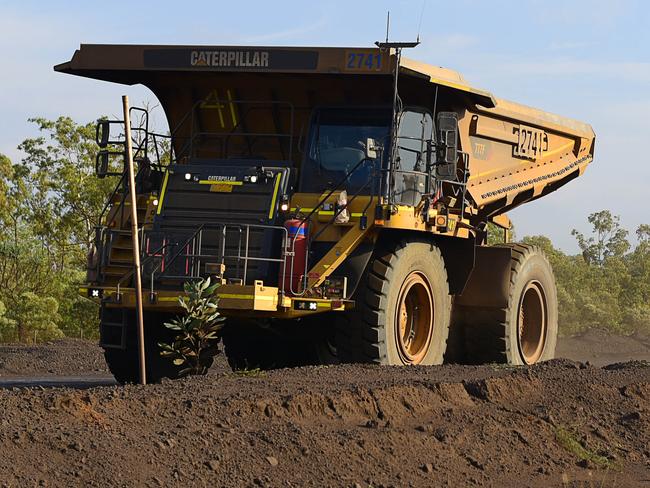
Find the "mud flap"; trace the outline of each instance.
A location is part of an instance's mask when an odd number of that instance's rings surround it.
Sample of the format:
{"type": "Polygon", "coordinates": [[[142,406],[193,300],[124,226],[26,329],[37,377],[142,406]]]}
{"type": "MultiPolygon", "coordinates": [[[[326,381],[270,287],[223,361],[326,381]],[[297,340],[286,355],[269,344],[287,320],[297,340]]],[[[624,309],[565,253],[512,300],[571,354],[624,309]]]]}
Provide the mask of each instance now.
{"type": "Polygon", "coordinates": [[[512,251],[510,247],[487,246],[476,246],[475,251],[475,265],[470,275],[462,294],[456,297],[455,304],[463,306],[499,308],[507,308],[510,289],[510,283],[512,251]]]}
{"type": "Polygon", "coordinates": [[[449,291],[451,295],[460,295],[465,290],[471,273],[475,265],[475,251],[476,247],[474,238],[462,239],[441,236],[434,240],[443,257],[448,276],[449,291]]]}

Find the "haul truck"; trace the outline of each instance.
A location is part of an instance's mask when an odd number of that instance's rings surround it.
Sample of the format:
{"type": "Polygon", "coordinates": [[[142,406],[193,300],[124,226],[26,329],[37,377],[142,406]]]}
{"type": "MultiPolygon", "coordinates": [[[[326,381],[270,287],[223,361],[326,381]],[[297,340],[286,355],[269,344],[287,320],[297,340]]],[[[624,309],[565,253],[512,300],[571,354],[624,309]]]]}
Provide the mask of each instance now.
{"type": "MultiPolygon", "coordinates": [[[[156,94],[171,129],[166,136],[149,131],[146,110],[133,127],[144,305],[145,339],[149,381],[177,375],[177,369],[159,356],[156,343],[168,337],[164,322],[181,311],[178,304],[185,282],[209,276],[222,284],[216,292],[220,310],[227,319],[223,337],[226,357],[233,368],[267,368],[338,362],[367,362],[388,365],[434,365],[447,360],[471,363],[490,361],[527,365],[553,357],[557,336],[558,304],[553,272],[541,250],[524,244],[487,245],[487,224],[511,228],[505,212],[551,193],[583,173],[593,158],[595,137],[589,125],[501,99],[471,85],[458,73],[401,57],[401,47],[351,48],[111,45],[82,45],[69,62],[56,66],[55,71],[128,85],[143,84],[156,94]]],[[[100,338],[110,370],[122,382],[138,380],[132,247],[124,161],[123,121],[99,120],[97,176],[115,178],[116,186],[106,205],[88,261],[88,279],[82,292],[100,303],[100,338]]]]}

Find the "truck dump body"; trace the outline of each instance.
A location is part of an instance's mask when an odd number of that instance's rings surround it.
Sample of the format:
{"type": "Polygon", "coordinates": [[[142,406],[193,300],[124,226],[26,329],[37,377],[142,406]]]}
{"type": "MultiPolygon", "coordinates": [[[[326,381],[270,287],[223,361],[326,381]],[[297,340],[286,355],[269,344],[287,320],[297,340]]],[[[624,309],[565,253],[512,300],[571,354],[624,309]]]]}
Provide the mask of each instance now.
{"type": "MultiPolygon", "coordinates": [[[[470,153],[470,174],[468,190],[481,213],[496,216],[520,204],[551,192],[582,173],[593,159],[595,135],[591,126],[585,123],[489,95],[494,103],[478,103],[467,106],[462,118],[460,135],[463,148],[470,153]]],[[[435,83],[443,76],[451,83],[455,75],[459,87],[469,86],[459,74],[403,58],[403,66],[411,71],[429,76],[429,82],[435,83]]]]}
{"type": "MultiPolygon", "coordinates": [[[[155,93],[166,113],[171,130],[175,131],[178,154],[182,142],[189,138],[189,126],[183,121],[190,108],[199,101],[212,100],[215,106],[236,99],[288,100],[297,108],[294,131],[303,130],[314,106],[353,100],[374,103],[388,100],[391,87],[391,69],[396,57],[372,48],[269,48],[262,47],[82,45],[70,61],[55,67],[56,71],[126,84],[142,83],[155,93]]],[[[468,191],[474,201],[476,213],[484,219],[498,215],[520,204],[551,192],[582,173],[593,158],[595,134],[588,124],[493,97],[490,93],[473,87],[456,72],[401,57],[400,74],[408,88],[403,95],[404,104],[425,100],[432,106],[435,92],[438,88],[438,105],[458,111],[461,127],[461,149],[470,154],[468,191]]],[[[224,104],[223,112],[206,123],[205,132],[219,130],[219,117],[233,120],[233,115],[224,104]]],[[[287,128],[287,121],[281,113],[276,116],[275,123],[287,128]]],[[[274,121],[266,121],[266,128],[273,126],[274,121]]]]}

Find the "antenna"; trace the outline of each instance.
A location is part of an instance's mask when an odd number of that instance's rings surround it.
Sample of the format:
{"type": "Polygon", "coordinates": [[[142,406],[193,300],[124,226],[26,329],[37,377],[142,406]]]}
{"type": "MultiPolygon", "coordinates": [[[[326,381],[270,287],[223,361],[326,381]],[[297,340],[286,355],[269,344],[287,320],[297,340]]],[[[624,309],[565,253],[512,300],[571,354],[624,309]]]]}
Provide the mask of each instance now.
{"type": "MultiPolygon", "coordinates": [[[[393,98],[392,117],[393,121],[391,129],[391,152],[389,166],[389,170],[386,175],[390,180],[396,169],[396,152],[397,144],[395,143],[398,135],[399,115],[401,108],[401,101],[398,90],[398,81],[402,50],[405,48],[413,48],[419,45],[419,35],[417,41],[413,42],[393,42],[389,41],[390,12],[388,12],[387,19],[386,42],[375,41],[375,45],[383,52],[386,52],[388,57],[390,57],[390,50],[394,48],[393,83],[393,98]]],[[[393,197],[389,189],[389,185],[387,183],[385,199],[391,205],[393,197]]]]}
{"type": "Polygon", "coordinates": [[[390,11],[387,11],[387,15],[386,34],[386,38],[385,42],[388,43],[389,41],[389,36],[390,18],[390,11]]]}
{"type": "Polygon", "coordinates": [[[420,39],[420,34],[422,22],[426,4],[426,0],[423,0],[418,24],[417,35],[417,39],[416,39],[419,43],[420,39]]]}
{"type": "Polygon", "coordinates": [[[389,39],[390,17],[390,11],[387,11],[386,36],[385,42],[378,41],[374,42],[377,47],[384,50],[388,50],[392,48],[396,49],[396,54],[399,59],[399,55],[400,56],[402,48],[413,48],[420,44],[419,37],[418,33],[418,39],[414,42],[390,42],[389,39]]]}

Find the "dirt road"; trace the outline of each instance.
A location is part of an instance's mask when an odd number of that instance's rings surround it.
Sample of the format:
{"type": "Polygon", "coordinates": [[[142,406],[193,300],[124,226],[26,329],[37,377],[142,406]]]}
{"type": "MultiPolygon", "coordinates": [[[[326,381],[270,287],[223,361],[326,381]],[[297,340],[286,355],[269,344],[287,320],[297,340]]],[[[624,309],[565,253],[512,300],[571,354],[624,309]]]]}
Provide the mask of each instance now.
{"type": "MultiPolygon", "coordinates": [[[[105,386],[82,390],[66,388],[1,389],[0,399],[0,486],[343,486],[351,487],[408,486],[562,486],[650,486],[650,364],[639,361],[599,368],[563,359],[529,368],[448,366],[413,368],[383,368],[371,366],[346,366],[301,368],[243,377],[227,372],[222,360],[209,376],[151,386],[105,386]]],[[[0,350],[5,366],[19,363],[0,350]]]]}

